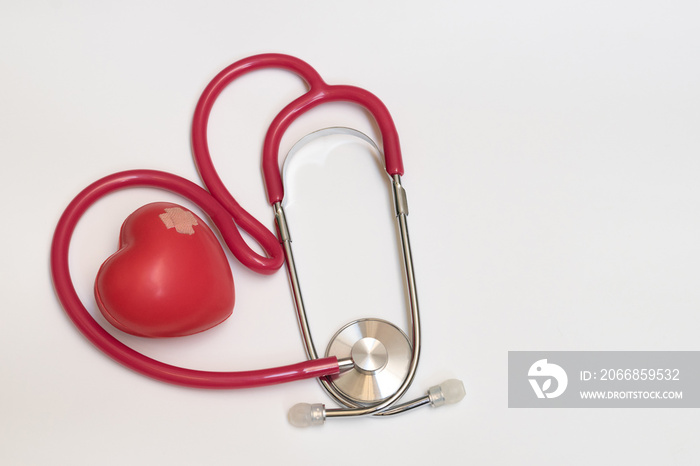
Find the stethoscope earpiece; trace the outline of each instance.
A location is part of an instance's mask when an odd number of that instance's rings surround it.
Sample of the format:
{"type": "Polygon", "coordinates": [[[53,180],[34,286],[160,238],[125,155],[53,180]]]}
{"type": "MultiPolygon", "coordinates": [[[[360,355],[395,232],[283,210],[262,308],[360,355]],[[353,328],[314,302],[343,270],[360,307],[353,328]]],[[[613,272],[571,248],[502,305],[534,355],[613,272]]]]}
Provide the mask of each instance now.
{"type": "MultiPolygon", "coordinates": [[[[429,389],[424,396],[408,402],[398,403],[412,384],[420,357],[421,339],[419,310],[407,223],[408,203],[401,181],[403,167],[397,131],[388,110],[378,98],[366,90],[351,86],[327,85],[312,67],[297,58],[278,54],[263,54],[240,60],[223,70],[206,87],[196,106],[192,128],[192,146],[195,162],[206,189],[175,175],[154,170],[134,170],[117,173],[98,180],[79,193],[62,214],[55,231],[51,251],[51,274],[58,298],[69,317],[88,340],[113,359],[137,372],[168,383],[199,388],[247,388],[315,378],[342,408],[327,408],[322,404],[297,404],[289,412],[289,423],[301,427],[323,424],[326,419],[369,415],[389,416],[427,405],[436,407],[457,402],[466,395],[462,381],[450,380],[429,389]],[[301,333],[308,360],[286,366],[243,372],[216,372],[187,369],[156,361],[123,344],[97,323],[80,300],[72,282],[69,266],[69,246],[77,223],[88,208],[101,198],[116,191],[133,186],[157,187],[179,194],[200,207],[216,226],[229,249],[243,265],[260,274],[272,274],[286,263],[301,333]],[[280,142],[285,131],[299,116],[321,104],[341,101],[360,105],[374,117],[382,137],[383,161],[391,183],[409,301],[410,322],[407,334],[391,323],[378,319],[363,319],[351,322],[339,330],[332,339],[323,358],[318,357],[309,328],[291,244],[291,237],[283,206],[284,188],[278,162],[280,142]],[[224,88],[243,74],[264,68],[278,68],[295,73],[307,83],[309,90],[284,108],[273,120],[266,135],[263,150],[263,171],[268,200],[273,209],[278,235],[274,235],[235,201],[214,169],[208,147],[207,134],[208,119],[215,101],[224,88]],[[251,235],[266,253],[259,254],[248,246],[241,236],[239,228],[251,235]]],[[[181,250],[182,244],[201,241],[215,249],[202,221],[181,206],[159,204],[140,209],[136,219],[126,221],[119,252],[106,261],[96,280],[97,305],[111,323],[126,332],[151,337],[184,335],[204,330],[225,320],[233,304],[233,284],[228,288],[230,268],[221,274],[216,271],[227,261],[214,253],[205,255],[208,261],[202,267],[196,253],[186,259],[201,272],[195,287],[206,291],[188,296],[180,282],[190,280],[191,275],[179,275],[178,262],[161,261],[151,274],[148,270],[155,260],[146,253],[124,268],[126,243],[143,242],[152,235],[151,253],[168,243],[181,250]],[[162,300],[144,296],[147,305],[140,307],[121,291],[120,283],[131,280],[134,284],[153,279],[159,272],[165,280],[157,286],[162,300]],[[216,297],[198,317],[186,311],[205,301],[208,294],[216,297]],[[128,233],[131,224],[142,224],[142,220],[150,226],[134,235],[128,233]],[[167,310],[176,307],[178,319],[169,319],[167,310]],[[144,318],[144,313],[154,311],[152,318],[144,318]]],[[[375,147],[375,143],[363,135],[375,147]]]]}

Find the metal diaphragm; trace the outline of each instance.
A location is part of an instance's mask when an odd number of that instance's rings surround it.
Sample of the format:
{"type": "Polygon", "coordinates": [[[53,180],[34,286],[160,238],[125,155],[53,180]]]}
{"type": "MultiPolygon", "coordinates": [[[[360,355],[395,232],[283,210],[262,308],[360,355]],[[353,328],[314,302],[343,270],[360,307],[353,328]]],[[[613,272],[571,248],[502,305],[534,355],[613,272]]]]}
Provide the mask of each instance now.
{"type": "Polygon", "coordinates": [[[409,371],[412,349],[407,337],[400,329],[388,322],[377,319],[362,319],[350,323],[340,329],[332,339],[326,352],[326,356],[335,356],[339,359],[352,359],[355,367],[331,378],[333,385],[348,399],[361,404],[371,404],[385,399],[394,394],[400,387],[409,371]]]}

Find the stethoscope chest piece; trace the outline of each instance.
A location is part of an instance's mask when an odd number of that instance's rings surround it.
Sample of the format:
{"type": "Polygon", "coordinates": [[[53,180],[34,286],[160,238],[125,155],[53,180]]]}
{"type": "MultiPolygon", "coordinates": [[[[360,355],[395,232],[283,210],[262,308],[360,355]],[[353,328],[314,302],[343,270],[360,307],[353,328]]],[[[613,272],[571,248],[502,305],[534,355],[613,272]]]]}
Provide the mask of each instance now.
{"type": "Polygon", "coordinates": [[[326,356],[335,356],[340,360],[351,359],[354,365],[351,369],[332,377],[333,384],[342,396],[353,402],[364,404],[371,404],[385,399],[397,392],[409,371],[412,349],[407,337],[400,329],[388,322],[378,319],[362,319],[350,323],[339,330],[331,340],[326,352],[326,356]]]}

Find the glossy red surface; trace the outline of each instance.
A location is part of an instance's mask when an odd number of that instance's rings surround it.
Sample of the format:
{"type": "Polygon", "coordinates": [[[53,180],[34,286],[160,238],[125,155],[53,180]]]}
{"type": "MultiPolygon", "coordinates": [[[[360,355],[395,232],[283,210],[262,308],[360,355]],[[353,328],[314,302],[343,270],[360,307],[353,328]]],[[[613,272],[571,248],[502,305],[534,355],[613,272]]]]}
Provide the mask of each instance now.
{"type": "Polygon", "coordinates": [[[105,261],[99,270],[95,283],[95,296],[99,309],[110,323],[124,332],[143,337],[171,337],[189,335],[206,330],[222,322],[231,315],[234,304],[234,284],[228,261],[217,239],[204,221],[188,210],[176,204],[160,202],[141,207],[126,219],[121,229],[119,250],[105,261]]]}
{"type": "Polygon", "coordinates": [[[324,103],[337,102],[350,102],[364,107],[374,118],[381,133],[386,170],[389,175],[403,175],[404,171],[398,135],[391,115],[379,98],[364,89],[352,86],[326,84],[318,73],[307,63],[295,57],[279,54],[262,54],[243,59],[231,65],[222,71],[211,81],[202,94],[195,110],[192,128],[192,143],[194,156],[201,176],[208,188],[222,204],[230,208],[238,205],[225,189],[213,166],[207,143],[207,126],[209,117],[215,101],[222,91],[237,78],[251,71],[268,68],[276,68],[293,72],[302,78],[310,88],[307,92],[286,106],[274,119],[267,132],[263,149],[263,170],[268,200],[271,205],[282,200],[285,195],[278,162],[280,144],[285,131],[302,114],[324,103]]]}

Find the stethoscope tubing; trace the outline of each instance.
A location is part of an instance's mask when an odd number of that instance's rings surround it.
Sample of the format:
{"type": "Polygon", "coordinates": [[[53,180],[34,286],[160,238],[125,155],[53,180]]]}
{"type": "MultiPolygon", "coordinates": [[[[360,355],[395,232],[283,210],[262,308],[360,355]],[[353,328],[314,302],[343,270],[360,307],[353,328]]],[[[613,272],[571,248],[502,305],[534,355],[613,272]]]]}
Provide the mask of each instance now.
{"type": "Polygon", "coordinates": [[[235,216],[229,212],[204,189],[186,179],[165,172],[149,170],[131,170],[110,175],[93,183],[78,194],[62,214],[54,234],[51,250],[51,271],[56,294],[67,314],[79,330],[89,341],[114,360],[139,373],[164,382],[188,387],[218,389],[250,388],[336,374],[339,370],[337,358],[316,359],[281,367],[250,371],[224,372],[193,370],[166,364],[148,357],[130,348],[108,333],[92,316],[80,299],[72,283],[69,265],[69,252],[71,239],[80,218],[97,200],[113,192],[130,187],[156,187],[179,194],[193,202],[205,211],[216,225],[233,254],[242,262],[255,270],[271,273],[282,265],[283,259],[277,238],[262,226],[267,235],[260,236],[260,231],[253,231],[253,235],[270,257],[259,256],[246,245],[234,223],[235,216]]]}
{"type": "Polygon", "coordinates": [[[374,118],[381,133],[386,170],[389,175],[403,175],[404,170],[398,134],[392,118],[388,110],[381,100],[368,91],[357,87],[344,85],[328,85],[314,69],[304,61],[291,56],[280,54],[261,54],[237,61],[220,72],[204,90],[195,109],[192,128],[192,143],[193,153],[200,175],[208,189],[217,200],[231,211],[239,205],[228,192],[213,166],[208,147],[207,134],[208,120],[217,97],[233,81],[244,74],[256,70],[270,68],[282,69],[293,72],[303,79],[310,88],[307,92],[290,103],[279,112],[270,125],[264,141],[262,166],[268,200],[270,205],[281,202],[284,196],[284,189],[281,177],[279,162],[280,143],[285,132],[296,119],[308,111],[324,103],[337,102],[348,102],[363,106],[374,118]]]}

